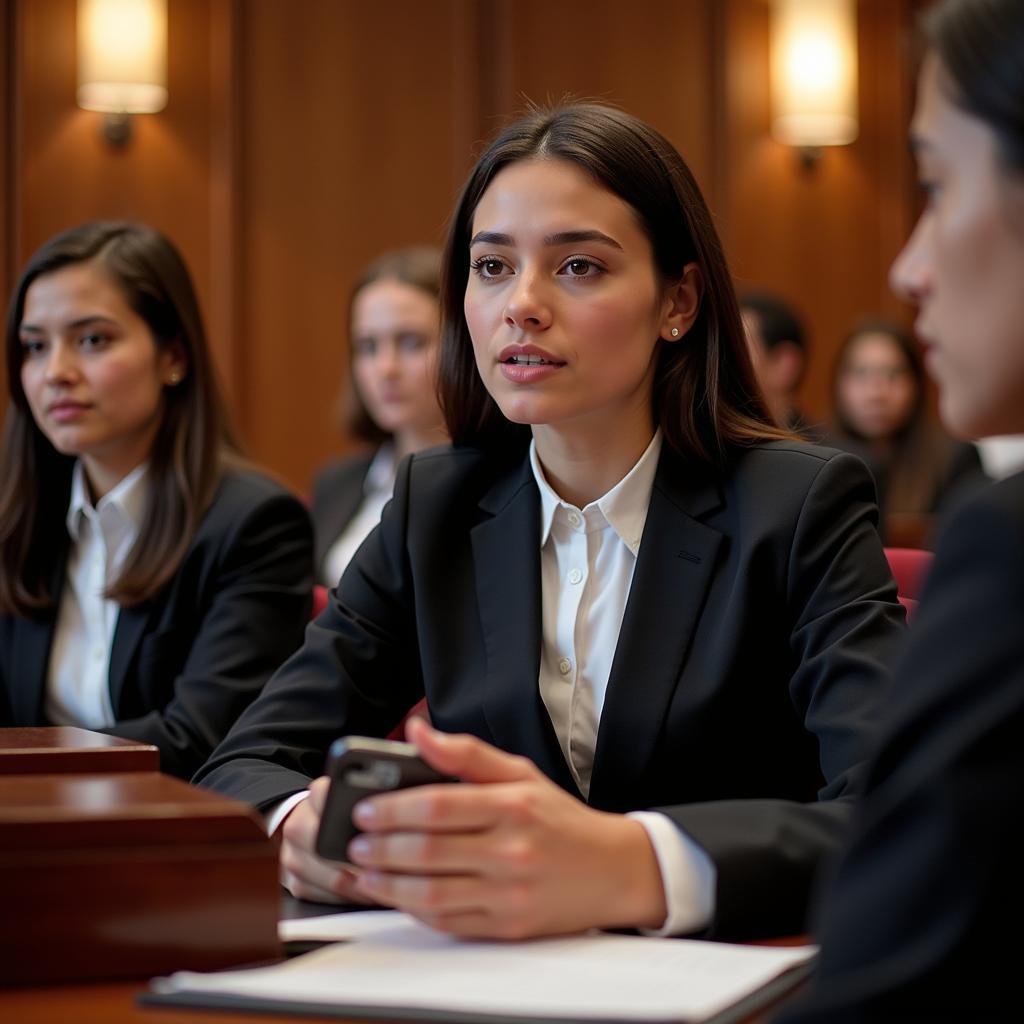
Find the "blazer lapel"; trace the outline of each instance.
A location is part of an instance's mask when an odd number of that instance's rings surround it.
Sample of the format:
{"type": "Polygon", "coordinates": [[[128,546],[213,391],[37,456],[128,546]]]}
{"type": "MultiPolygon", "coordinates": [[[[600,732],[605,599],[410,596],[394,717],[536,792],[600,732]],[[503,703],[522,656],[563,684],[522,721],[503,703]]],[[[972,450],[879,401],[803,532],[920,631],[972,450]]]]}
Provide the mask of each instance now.
{"type": "Polygon", "coordinates": [[[501,478],[479,504],[489,517],[471,530],[477,594],[487,665],[483,696],[484,712],[496,746],[529,756],[545,774],[570,792],[578,792],[565,761],[538,686],[541,644],[541,595],[539,535],[540,526],[539,497],[527,459],[520,468],[501,478]]]}
{"type": "Polygon", "coordinates": [[[697,519],[722,504],[716,481],[709,470],[684,463],[665,447],[659,464],[634,575],[614,657],[598,732],[589,803],[618,810],[618,794],[635,790],[643,776],[680,675],[714,570],[722,534],[697,519]]]}
{"type": "Polygon", "coordinates": [[[14,632],[14,647],[11,658],[11,664],[18,677],[9,681],[9,691],[15,725],[36,726],[45,722],[45,693],[48,664],[55,626],[55,618],[51,616],[45,619],[25,619],[19,622],[14,632]]]}
{"type": "Polygon", "coordinates": [[[129,608],[122,607],[119,612],[112,645],[109,669],[109,681],[111,704],[116,719],[121,717],[120,709],[123,692],[129,668],[132,663],[150,617],[152,606],[148,601],[143,604],[129,608]]]}
{"type": "Polygon", "coordinates": [[[9,680],[9,690],[15,725],[34,726],[45,723],[45,695],[49,661],[65,580],[68,552],[65,548],[53,569],[50,580],[50,591],[53,595],[53,608],[45,613],[45,617],[20,619],[14,633],[14,649],[11,655],[11,663],[18,679],[9,680]]]}
{"type": "Polygon", "coordinates": [[[315,526],[315,566],[320,567],[331,547],[355,515],[365,496],[364,484],[373,456],[368,456],[347,467],[349,471],[336,481],[319,512],[315,526]]]}

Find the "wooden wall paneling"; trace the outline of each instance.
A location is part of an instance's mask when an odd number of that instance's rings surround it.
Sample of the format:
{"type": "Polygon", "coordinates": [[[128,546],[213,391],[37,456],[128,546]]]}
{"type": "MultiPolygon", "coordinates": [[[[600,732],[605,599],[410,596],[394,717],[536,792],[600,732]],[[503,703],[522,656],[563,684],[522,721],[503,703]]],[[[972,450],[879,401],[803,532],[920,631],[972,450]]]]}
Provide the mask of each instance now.
{"type": "Polygon", "coordinates": [[[13,206],[10,193],[11,175],[11,165],[13,160],[12,131],[14,68],[13,26],[14,6],[11,0],[0,0],[0,284],[6,309],[6,299],[12,283],[11,254],[13,243],[13,206]]]}
{"type": "Polygon", "coordinates": [[[488,31],[481,74],[490,78],[487,114],[493,122],[524,109],[526,100],[538,103],[557,102],[567,96],[608,101],[653,124],[680,150],[706,193],[713,193],[712,25],[715,0],[650,0],[626,5],[619,0],[591,0],[584,10],[572,3],[552,3],[548,0],[498,0],[489,4],[488,31]]]}
{"type": "Polygon", "coordinates": [[[859,3],[860,135],[853,145],[824,149],[820,162],[810,170],[802,167],[794,151],[771,140],[769,100],[769,5],[761,0],[728,0],[723,8],[725,53],[724,120],[718,191],[721,227],[739,289],[767,288],[779,292],[804,314],[814,348],[801,396],[802,407],[814,419],[828,415],[832,358],[845,332],[858,317],[896,309],[887,289],[887,270],[904,235],[910,170],[905,141],[910,105],[902,49],[909,21],[908,0],[863,0],[859,3]]]}
{"type": "MultiPolygon", "coordinates": [[[[13,0],[0,0],[0,296],[0,309],[5,317],[10,292],[14,278],[13,254],[14,244],[14,206],[11,188],[14,153],[13,121],[15,108],[14,89],[15,78],[14,21],[15,9],[13,0]]],[[[7,402],[6,359],[0,359],[0,420],[6,411],[7,402]]]]}
{"type": "Polygon", "coordinates": [[[145,221],[167,233],[181,249],[191,269],[206,318],[211,325],[215,363],[229,382],[234,372],[231,341],[223,331],[232,318],[222,305],[232,297],[213,287],[214,247],[220,208],[211,176],[229,171],[217,147],[224,125],[215,124],[210,98],[224,89],[219,77],[232,71],[228,55],[214,52],[213,19],[224,16],[230,0],[177,0],[169,5],[168,48],[168,107],[158,114],[135,117],[133,138],[122,150],[112,148],[99,136],[100,115],[76,107],[75,0],[17,0],[18,106],[12,191],[19,214],[14,250],[19,264],[53,233],[93,218],[121,218],[145,221]]]}
{"type": "Polygon", "coordinates": [[[479,81],[472,0],[448,0],[427,4],[406,0],[385,5],[317,0],[288,5],[272,0],[253,0],[244,5],[242,151],[244,164],[241,229],[244,426],[253,454],[303,491],[322,461],[346,448],[332,413],[346,367],[347,304],[352,283],[366,262],[386,249],[407,244],[441,241],[447,217],[480,133],[475,96],[479,81]]]}

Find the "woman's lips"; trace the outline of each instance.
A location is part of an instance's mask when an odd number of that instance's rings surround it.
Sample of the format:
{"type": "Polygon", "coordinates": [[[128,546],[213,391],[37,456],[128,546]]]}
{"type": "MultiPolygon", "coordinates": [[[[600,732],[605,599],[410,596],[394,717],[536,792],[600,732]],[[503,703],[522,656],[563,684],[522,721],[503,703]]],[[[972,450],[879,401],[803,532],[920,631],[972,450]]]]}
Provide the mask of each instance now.
{"type": "Polygon", "coordinates": [[[80,417],[87,411],[88,407],[86,404],[72,401],[63,401],[55,403],[48,407],[47,412],[49,418],[59,423],[70,422],[80,417]]]}

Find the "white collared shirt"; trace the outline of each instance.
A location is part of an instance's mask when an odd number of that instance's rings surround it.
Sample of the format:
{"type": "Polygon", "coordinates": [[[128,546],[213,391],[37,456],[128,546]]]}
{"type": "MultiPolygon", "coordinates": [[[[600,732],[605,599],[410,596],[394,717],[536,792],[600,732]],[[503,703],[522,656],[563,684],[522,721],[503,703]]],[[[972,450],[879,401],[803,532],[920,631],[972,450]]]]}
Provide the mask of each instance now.
{"type": "Polygon", "coordinates": [[[78,461],[73,469],[71,493],[66,523],[72,541],[49,661],[45,702],[46,719],[54,724],[108,729],[115,721],[109,683],[110,656],[119,612],[118,604],[102,596],[109,583],[117,577],[139,533],[146,494],[146,464],[140,465],[123,479],[93,507],[89,497],[82,462],[78,461]]]}
{"type": "Polygon", "coordinates": [[[364,497],[355,514],[329,549],[324,561],[324,579],[337,582],[358,548],[380,520],[383,509],[392,496],[396,479],[397,461],[394,444],[386,443],[380,447],[371,462],[364,479],[363,489],[364,497]]]}
{"type": "MultiPolygon", "coordinates": [[[[542,603],[542,647],[538,687],[569,769],[584,796],[589,794],[598,730],[613,661],[645,525],[662,442],[659,430],[637,463],[623,479],[599,499],[580,509],[560,499],[546,479],[533,442],[530,447],[530,465],[540,493],[541,511],[540,552],[542,603]]],[[[669,914],[658,934],[677,934],[701,929],[712,919],[716,870],[706,852],[660,813],[638,812],[630,815],[645,828],[659,863],[669,914]]]]}

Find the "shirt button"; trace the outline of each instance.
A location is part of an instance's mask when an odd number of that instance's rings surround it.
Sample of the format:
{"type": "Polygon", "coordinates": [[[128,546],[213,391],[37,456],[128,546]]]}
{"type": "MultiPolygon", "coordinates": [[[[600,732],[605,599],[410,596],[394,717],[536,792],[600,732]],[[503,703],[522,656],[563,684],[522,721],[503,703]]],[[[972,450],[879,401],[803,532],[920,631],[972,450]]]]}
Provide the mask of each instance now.
{"type": "Polygon", "coordinates": [[[570,511],[568,514],[568,522],[574,527],[579,526],[581,521],[580,515],[575,511],[570,511]]]}
{"type": "Polygon", "coordinates": [[[103,656],[103,650],[98,648],[93,650],[93,659],[98,662],[102,660],[103,656]]]}
{"type": "Polygon", "coordinates": [[[561,674],[566,675],[570,672],[572,667],[571,662],[568,658],[562,658],[559,662],[558,667],[561,674]]]}
{"type": "Polygon", "coordinates": [[[573,584],[577,584],[581,581],[583,574],[578,568],[573,568],[568,575],[569,582],[573,584]]]}

